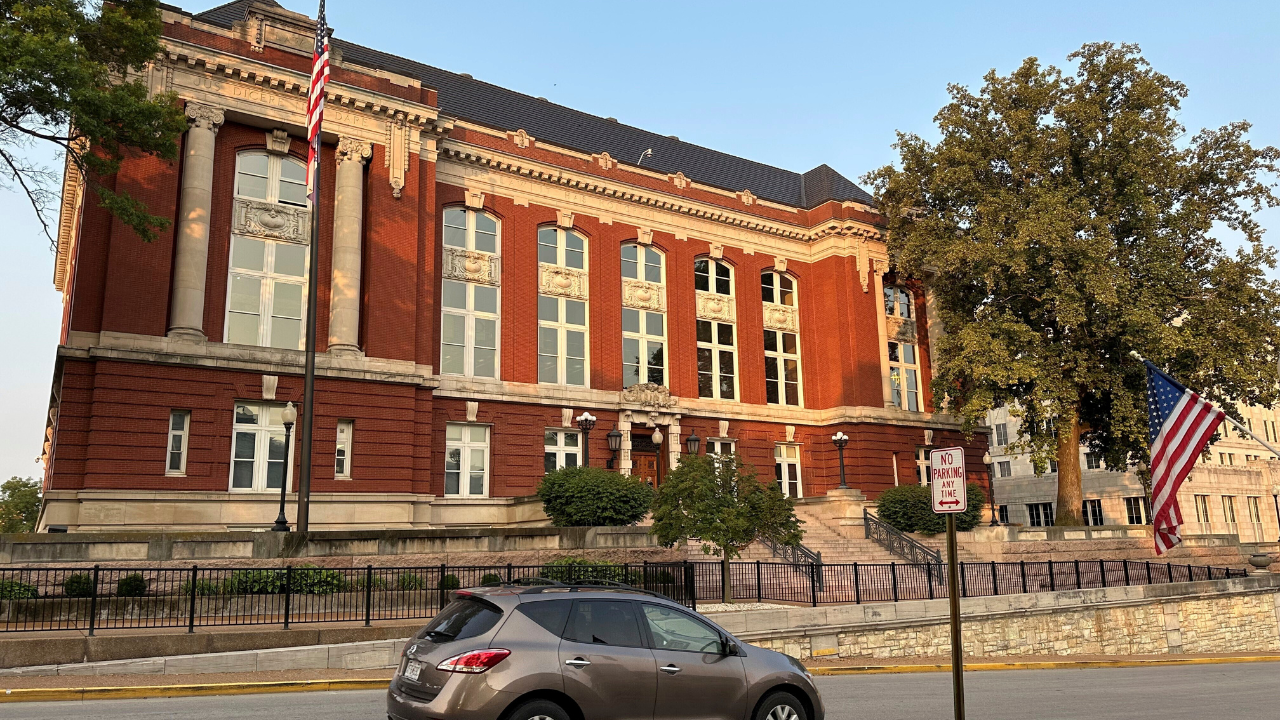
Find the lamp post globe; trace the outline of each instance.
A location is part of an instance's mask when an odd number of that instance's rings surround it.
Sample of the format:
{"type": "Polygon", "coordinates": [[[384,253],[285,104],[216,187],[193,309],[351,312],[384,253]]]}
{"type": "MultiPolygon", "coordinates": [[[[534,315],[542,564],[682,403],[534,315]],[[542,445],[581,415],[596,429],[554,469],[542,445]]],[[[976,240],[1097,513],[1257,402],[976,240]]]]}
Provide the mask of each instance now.
{"type": "Polygon", "coordinates": [[[989,452],[984,452],[983,461],[988,470],[988,487],[990,503],[991,517],[990,527],[995,527],[1000,525],[994,494],[994,480],[996,476],[994,460],[989,452]]]}
{"type": "Polygon", "coordinates": [[[297,418],[297,410],[290,401],[281,413],[282,423],[285,429],[285,446],[286,470],[281,481],[280,503],[278,515],[272,528],[273,531],[289,533],[290,529],[285,512],[287,487],[290,473],[286,471],[291,465],[290,454],[291,432],[297,418]]]}
{"type": "Polygon", "coordinates": [[[832,437],[832,441],[838,451],[839,457],[839,464],[840,478],[839,489],[848,489],[846,478],[844,455],[844,450],[850,438],[841,431],[839,431],[832,437]]]}
{"type": "Polygon", "coordinates": [[[589,466],[589,434],[596,424],[597,418],[589,413],[584,411],[576,420],[578,426],[583,434],[582,446],[583,456],[583,466],[589,466]]]}

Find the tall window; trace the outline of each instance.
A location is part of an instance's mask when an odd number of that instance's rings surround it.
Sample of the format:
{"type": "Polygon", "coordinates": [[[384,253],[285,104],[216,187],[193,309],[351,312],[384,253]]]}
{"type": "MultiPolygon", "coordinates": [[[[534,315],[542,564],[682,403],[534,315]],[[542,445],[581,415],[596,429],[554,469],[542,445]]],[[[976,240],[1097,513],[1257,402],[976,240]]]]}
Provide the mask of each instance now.
{"type": "Polygon", "coordinates": [[[446,429],[445,482],[444,493],[446,497],[487,497],[489,486],[489,427],[485,425],[448,423],[446,429]]]}
{"type": "Polygon", "coordinates": [[[1196,520],[1201,526],[1201,533],[1209,533],[1211,526],[1211,518],[1209,508],[1209,495],[1193,495],[1196,514],[1196,520]]]}
{"type": "Polygon", "coordinates": [[[785,497],[798,498],[803,497],[800,467],[800,446],[792,444],[776,444],[775,449],[775,477],[785,497]]]}
{"type": "Polygon", "coordinates": [[[544,432],[544,472],[549,473],[561,468],[578,466],[581,449],[579,432],[575,431],[549,429],[544,432]]]}
{"type": "Polygon", "coordinates": [[[931,480],[930,472],[931,468],[930,448],[923,446],[917,446],[915,460],[917,468],[917,472],[920,484],[926,486],[930,484],[931,480]]]}
{"type": "Polygon", "coordinates": [[[479,377],[496,378],[498,349],[498,289],[490,286],[444,279],[442,283],[442,296],[441,373],[479,377]]]}
{"type": "MultiPolygon", "coordinates": [[[[300,350],[304,338],[302,330],[309,253],[307,245],[232,235],[224,336],[224,340],[230,343],[300,350]]],[[[290,157],[269,156],[261,152],[248,152],[237,155],[236,195],[240,197],[285,205],[306,206],[305,169],[302,163],[290,157]]]]}
{"type": "Polygon", "coordinates": [[[498,224],[496,219],[481,211],[457,207],[449,207],[444,209],[443,220],[443,242],[446,246],[473,251],[494,254],[498,253],[498,224]]]}
{"type": "Polygon", "coordinates": [[[725,456],[734,454],[736,441],[727,439],[716,439],[708,439],[706,451],[709,456],[725,456]]]}
{"type": "Polygon", "coordinates": [[[354,420],[339,420],[337,424],[335,455],[335,477],[348,480],[351,476],[351,468],[353,444],[354,426],[354,420]]]}
{"type": "Polygon", "coordinates": [[[166,475],[185,475],[188,443],[190,412],[182,410],[173,410],[170,415],[167,450],[166,475]]]}
{"type": "Polygon", "coordinates": [[[538,252],[539,262],[574,269],[585,269],[585,239],[574,231],[550,226],[546,226],[538,228],[538,252]]]}
{"type": "Polygon", "coordinates": [[[884,289],[884,302],[886,315],[895,317],[908,318],[912,317],[912,300],[910,292],[899,287],[887,286],[884,289]]]}
{"type": "Polygon", "coordinates": [[[1007,423],[998,423],[994,425],[996,445],[1002,447],[1007,446],[1009,442],[1007,423]]]}
{"type": "Polygon", "coordinates": [[[1222,502],[1225,522],[1230,526],[1234,526],[1237,522],[1235,506],[1235,498],[1232,496],[1222,496],[1222,502]]]}
{"type": "MultiPolygon", "coordinates": [[[[800,354],[797,333],[766,328],[764,332],[766,395],[767,403],[797,406],[801,405],[800,374],[800,354]]],[[[766,271],[761,275],[762,297],[765,305],[776,305],[787,307],[796,307],[795,284],[791,277],[772,271],[766,271]]]]}
{"type": "Polygon", "coordinates": [[[1000,461],[996,464],[998,465],[999,477],[1006,478],[1011,476],[1011,461],[1000,461]]]}
{"type": "Polygon", "coordinates": [[[709,292],[729,296],[733,295],[733,284],[732,269],[728,264],[718,260],[706,258],[700,258],[695,261],[695,290],[709,292]]]}
{"type": "Polygon", "coordinates": [[[587,386],[586,302],[540,295],[538,301],[539,332],[538,337],[539,371],[539,382],[546,383],[582,386],[587,386]]]}
{"type": "Polygon", "coordinates": [[[621,248],[621,268],[623,278],[643,281],[660,284],[664,283],[663,272],[663,257],[660,252],[650,247],[643,247],[629,243],[621,248]]]}
{"type": "MultiPolygon", "coordinates": [[[[654,310],[624,307],[622,311],[623,341],[623,381],[624,387],[646,382],[661,385],[666,385],[665,368],[665,314],[654,310]]],[[[663,255],[655,249],[627,243],[621,247],[621,273],[624,280],[640,281],[664,285],[663,255]]],[[[645,294],[643,300],[647,302],[652,289],[645,288],[640,291],[645,294]]]]}
{"type": "Polygon", "coordinates": [[[1054,525],[1053,516],[1054,518],[1053,507],[1051,502],[1028,504],[1027,507],[1029,518],[1029,525],[1033,527],[1048,527],[1054,525]]]}
{"type": "Polygon", "coordinates": [[[915,344],[892,341],[887,344],[890,366],[890,381],[891,399],[894,405],[902,409],[915,412],[920,410],[917,350],[915,344]]]}
{"type": "Polygon", "coordinates": [[[1130,525],[1145,525],[1149,516],[1148,499],[1144,496],[1128,497],[1124,498],[1126,507],[1127,523],[1130,525]]]}
{"type": "Polygon", "coordinates": [[[1083,501],[1082,508],[1082,516],[1087,526],[1100,526],[1104,524],[1103,521],[1102,507],[1100,499],[1088,499],[1083,501]]]}
{"type": "Polygon", "coordinates": [[[1089,452],[1085,454],[1086,468],[1092,470],[1101,469],[1101,456],[1095,453],[1089,452]]]}
{"type": "Polygon", "coordinates": [[[283,406],[265,403],[236,402],[234,408],[234,418],[230,488],[234,491],[259,491],[278,490],[289,475],[290,459],[286,456],[285,433],[282,418],[283,406]]]}
{"type": "Polygon", "coordinates": [[[706,320],[697,320],[697,353],[699,388],[699,397],[731,400],[736,398],[735,326],[731,324],[706,320]]]}

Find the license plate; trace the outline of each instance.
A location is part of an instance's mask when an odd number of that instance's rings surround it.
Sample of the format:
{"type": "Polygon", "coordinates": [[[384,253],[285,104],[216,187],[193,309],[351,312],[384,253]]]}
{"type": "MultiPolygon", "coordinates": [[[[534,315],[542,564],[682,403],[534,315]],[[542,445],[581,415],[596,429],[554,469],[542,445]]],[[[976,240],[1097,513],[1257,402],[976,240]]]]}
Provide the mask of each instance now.
{"type": "Polygon", "coordinates": [[[403,676],[410,680],[416,681],[419,677],[423,664],[415,660],[409,660],[404,671],[403,676]]]}

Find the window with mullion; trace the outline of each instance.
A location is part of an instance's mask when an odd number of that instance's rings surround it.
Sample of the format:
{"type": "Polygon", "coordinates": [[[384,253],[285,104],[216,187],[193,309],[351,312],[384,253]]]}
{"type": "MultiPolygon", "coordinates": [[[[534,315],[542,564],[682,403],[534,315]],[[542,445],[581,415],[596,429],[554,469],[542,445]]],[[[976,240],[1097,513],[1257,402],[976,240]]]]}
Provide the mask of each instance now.
{"type": "Polygon", "coordinates": [[[571,299],[540,295],[538,299],[539,328],[538,333],[539,383],[587,386],[587,326],[585,302],[571,299]]]}
{"type": "Polygon", "coordinates": [[[893,317],[908,318],[912,317],[912,301],[911,294],[905,289],[892,286],[884,286],[884,303],[886,315],[893,317]]]}
{"type": "Polygon", "coordinates": [[[890,341],[888,345],[888,351],[890,367],[890,379],[891,401],[899,408],[915,412],[920,410],[917,350],[915,344],[890,341]]]}
{"type": "Polygon", "coordinates": [[[695,289],[700,291],[713,292],[717,294],[729,296],[733,296],[733,287],[732,268],[726,263],[722,261],[708,258],[700,258],[695,261],[695,289]]]}
{"type": "Polygon", "coordinates": [[[228,343],[287,349],[301,349],[305,338],[302,329],[306,298],[306,284],[309,248],[304,245],[232,235],[231,255],[224,337],[228,343]]]}
{"type": "Polygon", "coordinates": [[[237,402],[234,406],[230,490],[244,492],[279,490],[291,473],[290,455],[293,449],[285,447],[285,434],[282,417],[284,406],[266,403],[237,402]]]}
{"type": "Polygon", "coordinates": [[[544,472],[549,473],[562,468],[578,466],[581,450],[579,441],[580,437],[578,431],[549,429],[544,432],[544,472]]]}
{"type": "Polygon", "coordinates": [[[190,412],[182,410],[173,410],[170,415],[166,471],[167,475],[185,475],[186,471],[190,417],[190,412]]]}
{"type": "Polygon", "coordinates": [[[643,247],[633,244],[628,244],[621,247],[621,266],[622,276],[627,279],[642,280],[652,283],[664,284],[663,263],[663,255],[651,247],[643,247]]]}
{"type": "Polygon", "coordinates": [[[771,271],[766,271],[761,275],[762,297],[764,303],[795,307],[795,289],[794,282],[790,276],[771,271]]]}
{"type": "Polygon", "coordinates": [[[442,283],[442,316],[440,373],[475,377],[497,378],[498,357],[498,289],[490,286],[444,279],[442,283]]]}
{"type": "Polygon", "coordinates": [[[487,497],[489,493],[489,426],[448,422],[446,426],[446,435],[444,496],[449,497],[487,497]]]}
{"type": "Polygon", "coordinates": [[[622,309],[623,345],[623,381],[624,387],[647,382],[665,386],[665,314],[628,308],[622,309]]]}
{"type": "Polygon", "coordinates": [[[557,227],[546,226],[538,228],[538,255],[540,263],[581,270],[585,269],[585,239],[574,231],[557,227]]]}
{"type": "Polygon", "coordinates": [[[258,151],[238,153],[235,194],[240,197],[301,207],[308,207],[305,163],[292,157],[271,155],[258,151]]]}
{"type": "Polygon", "coordinates": [[[735,328],[733,324],[704,320],[697,320],[697,355],[699,386],[699,397],[729,400],[736,400],[736,371],[735,328]]]}
{"type": "Polygon", "coordinates": [[[766,394],[767,403],[797,406],[801,406],[798,336],[794,333],[765,329],[764,334],[766,394]]]}
{"type": "Polygon", "coordinates": [[[800,449],[798,445],[792,444],[776,444],[775,449],[775,478],[785,497],[798,498],[804,497],[801,483],[800,460],[800,449]]]}
{"type": "Polygon", "coordinates": [[[444,245],[465,250],[494,254],[498,254],[498,224],[496,219],[484,212],[455,206],[444,208],[442,236],[444,245]]]}

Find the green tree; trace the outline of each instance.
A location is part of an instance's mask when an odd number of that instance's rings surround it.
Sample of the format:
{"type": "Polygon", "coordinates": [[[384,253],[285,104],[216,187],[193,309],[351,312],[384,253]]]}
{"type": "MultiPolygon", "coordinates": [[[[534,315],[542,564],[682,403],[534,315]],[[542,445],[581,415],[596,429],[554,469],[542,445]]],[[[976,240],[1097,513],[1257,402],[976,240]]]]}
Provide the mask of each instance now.
{"type": "Polygon", "coordinates": [[[113,0],[110,4],[83,0],[0,0],[0,187],[21,189],[27,196],[52,243],[50,228],[59,203],[58,174],[26,158],[29,150],[39,143],[53,143],[82,175],[103,206],[148,242],[171,221],[151,214],[139,199],[112,190],[104,180],[117,171],[126,155],[141,153],[171,160],[177,157],[177,139],[185,129],[185,120],[173,93],[148,96],[143,70],[160,55],[161,23],[158,0],[113,0]]]}
{"type": "Polygon", "coordinates": [[[562,468],[547,474],[540,483],[537,493],[554,525],[562,527],[583,526],[622,526],[633,525],[640,521],[647,513],[653,497],[653,489],[640,478],[624,475],[603,469],[579,466],[562,468]]]}
{"type": "Polygon", "coordinates": [[[1246,138],[1250,125],[1241,121],[1188,137],[1176,118],[1187,87],[1152,69],[1135,45],[1087,44],[1069,56],[1074,75],[1029,58],[1008,77],[989,72],[979,93],[951,85],[951,101],[935,116],[940,138],[934,143],[900,132],[896,146],[900,167],[887,166],[868,174],[888,221],[890,251],[904,274],[930,278],[946,335],[934,340],[938,355],[932,388],[973,431],[990,409],[1007,404],[1022,421],[1018,447],[1032,453],[1037,472],[1058,460],[1058,524],[1079,524],[1082,501],[1078,450],[1081,440],[1114,468],[1148,458],[1144,368],[1128,356],[1137,351],[1236,415],[1235,402],[1270,404],[1277,399],[1276,351],[1280,325],[1280,286],[1263,274],[1275,265],[1275,250],[1264,246],[1255,213],[1277,203],[1274,180],[1280,149],[1252,146],[1246,138]],[[1244,248],[1230,255],[1215,236],[1225,228],[1243,236],[1244,248]]]}
{"type": "Polygon", "coordinates": [[[31,532],[35,529],[41,506],[40,483],[32,478],[24,479],[14,476],[0,486],[0,533],[14,533],[31,532]]]}
{"type": "MultiPolygon", "coordinates": [[[[743,463],[740,456],[735,453],[713,457],[685,455],[659,487],[652,506],[653,522],[651,531],[663,546],[670,547],[685,538],[696,537],[702,539],[704,553],[730,560],[739,557],[742,550],[758,539],[768,539],[778,544],[794,546],[801,542],[803,534],[791,500],[785,497],[776,483],[759,482],[754,468],[743,463]]],[[[724,573],[724,602],[732,602],[731,584],[726,562],[724,573]]]]}

